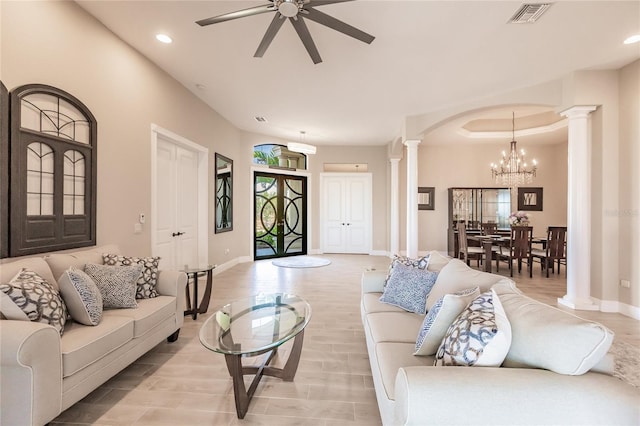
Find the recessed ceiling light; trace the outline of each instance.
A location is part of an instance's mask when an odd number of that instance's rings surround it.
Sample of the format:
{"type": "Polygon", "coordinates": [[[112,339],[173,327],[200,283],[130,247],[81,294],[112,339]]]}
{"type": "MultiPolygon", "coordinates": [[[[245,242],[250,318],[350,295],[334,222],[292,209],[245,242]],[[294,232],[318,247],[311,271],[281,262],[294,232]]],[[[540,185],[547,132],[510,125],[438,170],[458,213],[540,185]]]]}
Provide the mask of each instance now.
{"type": "Polygon", "coordinates": [[[635,43],[640,42],[640,34],[636,34],[636,35],[631,36],[624,41],[624,44],[631,44],[635,43]]]}
{"type": "Polygon", "coordinates": [[[173,41],[171,37],[165,34],[157,34],[156,37],[157,40],[163,43],[168,44],[172,43],[172,41],[173,41]]]}

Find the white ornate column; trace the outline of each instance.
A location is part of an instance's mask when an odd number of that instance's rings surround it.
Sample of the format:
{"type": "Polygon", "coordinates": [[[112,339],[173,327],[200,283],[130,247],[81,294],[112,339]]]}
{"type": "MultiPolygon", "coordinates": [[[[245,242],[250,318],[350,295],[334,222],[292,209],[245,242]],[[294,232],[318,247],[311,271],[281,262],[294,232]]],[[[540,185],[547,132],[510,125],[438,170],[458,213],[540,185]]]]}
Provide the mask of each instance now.
{"type": "Polygon", "coordinates": [[[418,157],[418,144],[422,141],[418,140],[407,140],[403,143],[407,146],[407,225],[406,229],[407,251],[406,256],[415,258],[418,254],[418,157]]]}
{"type": "Polygon", "coordinates": [[[390,176],[390,255],[399,254],[399,169],[398,167],[400,159],[398,158],[392,158],[389,160],[391,165],[390,176]]]}
{"type": "Polygon", "coordinates": [[[592,187],[591,180],[591,125],[589,117],[590,113],[595,110],[597,106],[574,106],[560,113],[568,119],[568,159],[567,252],[567,294],[562,298],[558,298],[558,303],[573,309],[586,310],[598,310],[599,308],[590,297],[591,285],[591,212],[592,207],[591,198],[592,187]]]}

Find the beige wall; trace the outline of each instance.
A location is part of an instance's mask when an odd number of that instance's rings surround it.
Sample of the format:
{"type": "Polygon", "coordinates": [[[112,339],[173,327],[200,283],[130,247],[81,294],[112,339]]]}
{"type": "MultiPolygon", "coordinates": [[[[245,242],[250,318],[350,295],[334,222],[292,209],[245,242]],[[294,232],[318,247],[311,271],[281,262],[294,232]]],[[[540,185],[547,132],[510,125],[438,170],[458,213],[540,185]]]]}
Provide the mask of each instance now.
{"type": "MultiPolygon", "coordinates": [[[[98,202],[97,235],[98,244],[117,243],[125,253],[144,255],[151,253],[149,221],[141,234],[133,234],[133,227],[140,212],[151,214],[151,179],[150,160],[151,123],[156,124],[208,148],[210,156],[209,166],[210,180],[213,175],[213,153],[219,151],[232,158],[237,158],[240,134],[233,126],[164,72],[118,38],[73,2],[3,2],[1,20],[1,54],[0,77],[9,89],[28,83],[49,84],[69,92],[84,102],[96,117],[98,122],[98,202]]],[[[241,242],[233,239],[234,232],[214,236],[212,215],[210,219],[210,261],[217,263],[223,261],[216,249],[220,239],[236,253],[244,251],[241,242]]]]}
{"type": "Polygon", "coordinates": [[[618,210],[613,209],[611,213],[617,213],[620,222],[619,257],[618,261],[620,278],[631,281],[631,289],[620,288],[619,301],[640,308],[640,157],[640,60],[621,69],[619,73],[620,84],[619,89],[620,109],[619,126],[620,130],[619,171],[620,196],[618,210]]]}

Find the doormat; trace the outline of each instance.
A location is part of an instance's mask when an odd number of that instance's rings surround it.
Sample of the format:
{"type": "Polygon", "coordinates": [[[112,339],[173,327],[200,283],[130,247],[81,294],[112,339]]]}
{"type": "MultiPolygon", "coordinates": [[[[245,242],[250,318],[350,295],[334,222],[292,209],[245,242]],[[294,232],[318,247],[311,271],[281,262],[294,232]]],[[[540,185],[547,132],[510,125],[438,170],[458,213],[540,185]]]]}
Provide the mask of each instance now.
{"type": "Polygon", "coordinates": [[[326,266],[332,262],[328,259],[310,256],[295,256],[293,257],[289,257],[277,259],[272,261],[273,265],[281,267],[294,268],[310,268],[326,266]]]}

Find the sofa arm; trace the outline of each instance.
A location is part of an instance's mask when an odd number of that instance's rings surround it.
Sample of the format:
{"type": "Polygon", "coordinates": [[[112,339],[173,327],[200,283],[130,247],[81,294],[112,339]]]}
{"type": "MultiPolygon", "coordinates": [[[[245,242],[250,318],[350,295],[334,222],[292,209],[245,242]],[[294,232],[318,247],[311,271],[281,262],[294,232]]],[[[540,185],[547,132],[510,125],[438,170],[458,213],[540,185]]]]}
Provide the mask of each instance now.
{"type": "Polygon", "coordinates": [[[180,329],[182,327],[184,320],[184,315],[183,315],[186,304],[185,297],[185,288],[187,284],[187,275],[183,272],[171,270],[160,270],[158,274],[157,289],[160,295],[171,296],[176,297],[176,329],[180,329]]]}
{"type": "Polygon", "coordinates": [[[59,332],[53,327],[39,322],[0,320],[0,399],[2,403],[0,418],[0,425],[43,425],[51,421],[62,411],[62,359],[59,332]]]}
{"type": "Polygon", "coordinates": [[[487,425],[510,424],[570,424],[590,425],[594,424],[615,425],[637,424],[640,417],[640,391],[633,387],[611,376],[595,373],[589,373],[579,376],[563,375],[539,369],[469,367],[408,367],[399,369],[395,384],[395,425],[412,425],[483,424],[487,425]]]}
{"type": "Polygon", "coordinates": [[[361,281],[362,289],[362,293],[372,293],[376,292],[381,293],[384,289],[384,283],[387,276],[387,272],[374,270],[375,271],[367,271],[363,272],[361,281]]]}

